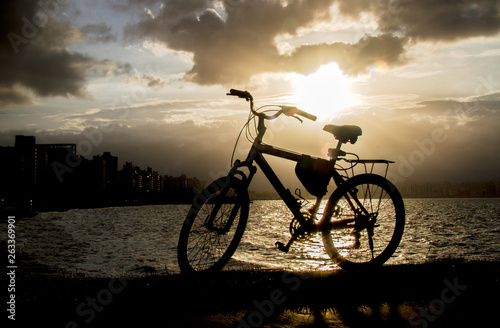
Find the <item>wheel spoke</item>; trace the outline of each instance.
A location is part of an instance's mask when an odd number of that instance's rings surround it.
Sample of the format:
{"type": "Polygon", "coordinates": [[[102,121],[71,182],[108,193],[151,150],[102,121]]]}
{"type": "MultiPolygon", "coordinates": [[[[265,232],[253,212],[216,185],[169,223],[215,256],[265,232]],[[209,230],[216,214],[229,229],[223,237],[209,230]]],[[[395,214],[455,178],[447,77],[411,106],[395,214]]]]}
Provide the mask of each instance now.
{"type": "MultiPolygon", "coordinates": [[[[333,220],[331,226],[335,226],[335,220],[354,219],[354,231],[343,230],[323,231],[323,242],[326,250],[332,259],[344,266],[376,264],[382,264],[390,257],[395,250],[402,236],[404,225],[404,205],[400,195],[386,179],[375,175],[368,174],[355,177],[346,181],[338,192],[338,198],[331,198],[326,208],[342,208],[334,218],[325,218],[333,220]]],[[[333,213],[330,209],[324,212],[333,213]]]]}
{"type": "MultiPolygon", "coordinates": [[[[187,226],[183,226],[179,240],[178,254],[180,267],[183,272],[202,271],[222,268],[234,252],[242,236],[248,215],[248,194],[245,190],[229,186],[223,188],[217,187],[225,184],[216,181],[204,190],[205,195],[209,189],[212,193],[205,202],[187,221],[187,226]]],[[[189,211],[193,212],[194,207],[189,211]]]]}

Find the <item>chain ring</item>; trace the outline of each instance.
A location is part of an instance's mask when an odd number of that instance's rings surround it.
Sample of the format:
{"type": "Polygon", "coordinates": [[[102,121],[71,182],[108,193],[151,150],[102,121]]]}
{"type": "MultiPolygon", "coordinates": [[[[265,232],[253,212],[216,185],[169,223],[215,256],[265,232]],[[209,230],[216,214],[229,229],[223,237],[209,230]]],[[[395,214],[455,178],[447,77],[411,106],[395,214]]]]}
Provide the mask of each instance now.
{"type": "Polygon", "coordinates": [[[297,240],[310,238],[312,235],[311,231],[309,231],[303,227],[301,223],[295,218],[293,218],[290,224],[290,228],[289,229],[292,236],[294,236],[297,240]]]}

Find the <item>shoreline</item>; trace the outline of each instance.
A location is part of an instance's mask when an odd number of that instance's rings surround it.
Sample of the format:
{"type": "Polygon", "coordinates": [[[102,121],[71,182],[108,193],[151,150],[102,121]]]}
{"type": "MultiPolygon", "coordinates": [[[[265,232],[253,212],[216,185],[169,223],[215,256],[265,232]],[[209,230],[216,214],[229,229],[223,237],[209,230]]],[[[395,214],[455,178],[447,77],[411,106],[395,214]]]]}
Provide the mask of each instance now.
{"type": "MultiPolygon", "coordinates": [[[[349,327],[366,326],[399,327],[423,327],[474,326],[493,321],[500,302],[495,296],[500,290],[500,261],[466,261],[459,259],[449,259],[419,264],[387,265],[370,272],[347,272],[340,270],[321,272],[272,270],[239,270],[194,276],[145,274],[141,277],[104,277],[100,278],[50,277],[26,272],[20,267],[17,283],[17,323],[41,325],[45,323],[61,327],[116,327],[163,323],[170,327],[296,327],[300,326],[349,327]]],[[[2,273],[2,284],[6,282],[6,275],[2,273]]]]}
{"type": "MultiPolygon", "coordinates": [[[[137,202],[111,203],[100,206],[92,206],[66,207],[58,207],[42,209],[38,209],[30,213],[29,214],[22,210],[13,208],[0,208],[0,221],[7,218],[8,215],[16,216],[16,218],[28,218],[33,217],[40,213],[65,212],[76,209],[94,209],[111,208],[152,206],[171,205],[190,205],[193,203],[189,200],[183,200],[185,201],[171,202],[162,202],[164,203],[156,202],[137,202]]],[[[416,200],[414,199],[441,200],[453,200],[455,199],[464,200],[468,199],[473,200],[500,199],[500,195],[495,197],[403,197],[403,200],[408,199],[416,200]]],[[[273,200],[271,201],[281,200],[281,198],[270,198],[266,199],[262,198],[255,198],[250,201],[260,201],[273,200]]],[[[314,199],[311,198],[313,203],[314,199]]]]}

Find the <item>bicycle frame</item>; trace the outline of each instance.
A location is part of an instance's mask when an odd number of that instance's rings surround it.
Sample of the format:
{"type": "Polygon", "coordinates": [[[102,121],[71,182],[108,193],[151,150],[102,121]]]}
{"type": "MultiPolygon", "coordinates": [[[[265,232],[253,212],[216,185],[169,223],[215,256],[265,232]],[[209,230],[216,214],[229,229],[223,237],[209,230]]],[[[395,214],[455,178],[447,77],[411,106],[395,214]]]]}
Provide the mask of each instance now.
{"type": "MultiPolygon", "coordinates": [[[[284,113],[288,116],[292,116],[296,118],[296,114],[315,121],[316,117],[293,107],[282,108],[282,110],[271,116],[253,110],[253,98],[248,92],[231,89],[229,95],[237,96],[250,102],[251,112],[258,118],[257,135],[254,141],[245,161],[236,160],[229,175],[240,175],[243,179],[245,188],[248,188],[257,170],[253,163],[256,162],[274,188],[290,210],[294,217],[291,223],[290,230],[292,237],[286,246],[280,242],[276,244],[280,250],[287,252],[292,243],[303,234],[328,230],[338,230],[348,228],[356,219],[339,219],[332,222],[330,218],[334,213],[323,213],[323,219],[316,224],[314,220],[321,204],[323,196],[317,197],[315,204],[305,212],[301,211],[302,205],[301,200],[294,197],[290,191],[282,183],[264,157],[265,154],[289,160],[299,162],[306,156],[312,161],[327,161],[327,160],[267,145],[262,142],[266,129],[265,120],[272,120],[284,113]],[[246,166],[250,172],[248,176],[239,169],[246,166]]],[[[332,149],[330,163],[332,170],[332,177],[338,188],[346,180],[335,168],[336,160],[347,153],[340,150],[344,141],[339,140],[336,148],[332,149]]],[[[358,198],[356,189],[347,191],[345,198],[349,205],[358,216],[368,217],[370,214],[358,198]]],[[[232,213],[226,225],[225,230],[232,225],[236,213],[232,213]]],[[[357,163],[373,163],[384,161],[380,160],[358,160],[357,163]]]]}
{"type": "Polygon", "coordinates": [[[305,240],[319,233],[326,251],[331,259],[345,270],[374,267],[385,263],[394,253],[401,240],[404,228],[405,213],[403,200],[395,187],[386,177],[373,173],[374,164],[387,163],[386,174],[390,161],[361,159],[355,154],[343,152],[340,147],[347,142],[354,144],[362,133],[361,128],[354,125],[326,125],[323,129],[333,135],[338,141],[336,148],[328,150],[328,160],[268,145],[262,141],[266,132],[265,120],[274,120],[283,114],[301,120],[299,116],[315,121],[318,117],[292,106],[277,105],[280,109],[269,115],[272,110],[260,110],[268,105],[253,109],[253,97],[249,92],[231,89],[227,95],[243,98],[250,103],[251,112],[237,139],[233,155],[242,132],[246,129],[247,138],[252,144],[245,159],[235,161],[228,175],[217,179],[209,185],[195,199],[181,229],[178,246],[178,262],[183,273],[204,272],[222,269],[235,252],[243,236],[249,216],[249,200],[248,189],[259,167],[293,215],[289,228],[291,236],[287,244],[275,242],[277,249],[287,253],[294,241],[305,240]],[[285,187],[267,161],[268,155],[296,162],[296,174],[306,189],[317,198],[313,206],[305,209],[306,201],[297,190],[294,195],[285,187]],[[321,214],[319,210],[330,179],[335,181],[337,189],[332,192],[321,214]],[[364,165],[365,173],[355,174],[354,167],[358,164],[364,165]],[[340,161],[347,161],[351,166],[347,168],[336,164],[340,161]],[[258,118],[256,136],[250,129],[258,118]],[[356,159],[346,158],[349,154],[356,159]],[[371,164],[371,170],[366,169],[371,164]]]}
{"type": "MultiPolygon", "coordinates": [[[[253,163],[254,161],[258,165],[281,198],[283,200],[294,216],[301,224],[306,224],[305,219],[301,211],[301,205],[299,200],[293,196],[289,189],[284,186],[271,167],[263,155],[264,154],[297,162],[301,161],[304,156],[307,156],[314,160],[325,160],[320,158],[310,156],[306,154],[302,154],[268,145],[261,143],[267,128],[264,125],[265,116],[257,114],[258,120],[258,134],[254,141],[245,161],[236,160],[232,169],[233,174],[238,174],[244,177],[247,187],[249,186],[257,170],[253,163]],[[247,177],[243,172],[239,170],[242,167],[246,167],[251,171],[247,177]]],[[[333,178],[338,187],[344,180],[344,179],[335,169],[333,172],[333,178]]],[[[322,197],[319,197],[316,201],[316,208],[312,211],[317,211],[319,207],[322,197]]],[[[331,160],[332,167],[335,167],[335,160],[331,160]]],[[[341,144],[340,142],[337,146],[338,150],[341,144]]]]}
{"type": "Polygon", "coordinates": [[[387,163],[386,174],[390,161],[360,159],[357,155],[340,150],[342,144],[349,142],[354,144],[362,133],[361,128],[354,125],[327,125],[322,129],[332,134],[338,141],[336,148],[328,150],[328,160],[268,145],[262,141],[266,132],[265,120],[274,120],[283,114],[301,120],[299,116],[315,121],[317,117],[292,106],[282,106],[271,115],[266,114],[272,110],[253,109],[253,97],[249,92],[231,89],[228,95],[243,98],[250,103],[251,113],[236,142],[233,155],[244,128],[252,145],[245,159],[235,161],[228,175],[215,180],[195,198],[181,230],[178,247],[178,257],[181,270],[188,273],[222,269],[234,253],[243,236],[249,215],[249,200],[248,189],[259,167],[293,215],[289,228],[291,237],[286,245],[280,242],[274,243],[280,251],[287,252],[294,241],[305,240],[315,234],[320,233],[326,250],[331,259],[346,269],[365,268],[385,263],[395,251],[401,239],[404,227],[404,203],[396,188],[386,177],[372,173],[376,163],[387,163]],[[318,198],[313,206],[305,209],[306,200],[296,191],[294,195],[285,187],[267,161],[268,155],[296,162],[296,173],[305,188],[318,198]],[[322,214],[318,212],[331,178],[338,187],[329,197],[322,214]],[[257,136],[249,129],[254,119],[258,119],[257,136]],[[358,164],[364,165],[365,173],[355,174],[354,167],[358,164]],[[337,165],[338,161],[346,161],[352,165],[347,168],[337,165]],[[374,238],[375,231],[380,232],[381,238],[374,238]],[[355,159],[345,158],[351,154],[355,159]],[[366,169],[371,164],[371,170],[366,169]]]}

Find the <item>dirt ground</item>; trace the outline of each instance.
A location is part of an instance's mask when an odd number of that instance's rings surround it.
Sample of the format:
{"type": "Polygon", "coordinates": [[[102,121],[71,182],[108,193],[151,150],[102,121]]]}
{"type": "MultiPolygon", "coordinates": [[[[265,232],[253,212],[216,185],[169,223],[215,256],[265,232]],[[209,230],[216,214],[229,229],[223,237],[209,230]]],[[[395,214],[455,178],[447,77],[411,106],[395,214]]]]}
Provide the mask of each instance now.
{"type": "MultiPolygon", "coordinates": [[[[48,268],[27,262],[16,278],[15,321],[8,320],[9,326],[20,327],[48,325],[52,327],[131,327],[135,326],[188,327],[335,327],[458,327],[481,326],[485,323],[496,322],[500,301],[497,296],[500,291],[500,262],[486,262],[455,260],[447,260],[421,264],[384,266],[371,272],[347,272],[339,270],[325,272],[253,271],[225,271],[215,274],[188,277],[180,275],[145,275],[141,277],[113,277],[93,278],[53,275],[48,268]]],[[[10,277],[4,272],[1,277],[2,290],[6,291],[10,277]]],[[[5,297],[1,304],[1,312],[6,318],[9,313],[5,297]]]]}

